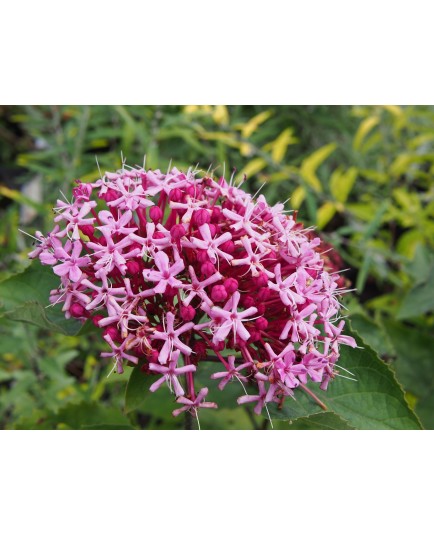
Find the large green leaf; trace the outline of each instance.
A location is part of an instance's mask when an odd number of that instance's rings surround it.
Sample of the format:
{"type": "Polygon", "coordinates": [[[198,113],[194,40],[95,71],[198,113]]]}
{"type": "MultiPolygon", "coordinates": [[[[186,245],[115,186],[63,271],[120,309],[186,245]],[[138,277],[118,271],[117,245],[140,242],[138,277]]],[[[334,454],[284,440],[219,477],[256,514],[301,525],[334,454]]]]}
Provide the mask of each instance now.
{"type": "Polygon", "coordinates": [[[33,262],[26,270],[5,280],[0,283],[0,315],[15,320],[34,324],[40,327],[70,335],[76,335],[83,325],[75,319],[66,320],[60,304],[53,307],[48,307],[50,291],[57,288],[59,284],[59,279],[52,271],[51,267],[42,265],[38,262],[33,262]]]}
{"type": "MultiPolygon", "coordinates": [[[[126,387],[125,398],[125,412],[128,413],[141,407],[150,394],[149,388],[152,383],[158,379],[158,377],[154,375],[149,375],[142,372],[139,366],[133,369],[126,387]]],[[[169,393],[164,393],[168,396],[169,396],[169,393]]]]}
{"type": "Polygon", "coordinates": [[[390,321],[385,323],[385,328],[397,355],[397,359],[394,364],[398,378],[404,386],[416,399],[415,409],[423,424],[427,428],[434,429],[434,337],[416,327],[409,327],[397,322],[390,321]]]}
{"type": "Polygon", "coordinates": [[[300,430],[353,430],[355,427],[350,426],[348,422],[332,412],[323,412],[307,417],[303,417],[289,423],[289,429],[300,430]]]}
{"type": "Polygon", "coordinates": [[[405,319],[419,316],[434,310],[434,266],[432,266],[426,280],[418,284],[410,290],[408,294],[405,296],[398,314],[398,319],[405,319]]]}
{"type": "MultiPolygon", "coordinates": [[[[323,392],[316,385],[310,386],[313,393],[319,398],[329,411],[333,412],[346,421],[348,425],[357,429],[421,429],[420,424],[416,416],[409,407],[404,397],[404,393],[397,381],[391,368],[379,358],[375,352],[354,332],[352,334],[361,348],[352,348],[345,346],[341,346],[341,357],[338,364],[349,370],[357,381],[352,381],[339,376],[330,383],[327,391],[323,392]]],[[[270,404],[269,408],[272,418],[276,418],[292,420],[298,417],[309,417],[313,414],[323,411],[308,394],[297,388],[295,402],[288,398],[281,410],[270,404]]],[[[349,376],[345,371],[344,375],[349,376]]]]}

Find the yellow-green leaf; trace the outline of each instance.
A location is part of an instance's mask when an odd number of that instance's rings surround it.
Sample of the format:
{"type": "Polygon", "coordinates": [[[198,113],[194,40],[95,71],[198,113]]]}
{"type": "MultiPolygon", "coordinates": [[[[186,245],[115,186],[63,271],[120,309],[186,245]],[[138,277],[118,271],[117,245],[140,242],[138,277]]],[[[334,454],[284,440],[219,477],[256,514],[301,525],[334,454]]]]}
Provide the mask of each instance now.
{"type": "Polygon", "coordinates": [[[291,205],[295,210],[299,209],[299,208],[303,202],[306,196],[306,194],[305,190],[303,186],[298,186],[294,191],[290,199],[291,205]]]}
{"type": "Polygon", "coordinates": [[[354,149],[359,150],[364,140],[369,133],[379,122],[379,117],[376,116],[372,116],[367,118],[360,124],[358,129],[354,138],[353,145],[354,149]]]}
{"type": "Polygon", "coordinates": [[[336,212],[336,206],[331,202],[327,202],[318,209],[317,214],[317,227],[322,230],[329,222],[332,219],[336,212]]]}
{"type": "Polygon", "coordinates": [[[229,114],[226,106],[224,105],[216,105],[214,109],[213,115],[213,119],[217,124],[222,125],[227,125],[229,122],[229,114]]]}
{"type": "Polygon", "coordinates": [[[345,203],[353,187],[358,173],[356,167],[352,167],[345,171],[345,172],[340,169],[336,169],[333,173],[330,180],[330,190],[334,198],[341,203],[345,203]]]}
{"type": "Polygon", "coordinates": [[[239,179],[243,178],[245,174],[248,178],[256,174],[260,171],[266,166],[267,162],[262,158],[255,158],[250,161],[247,164],[239,173],[238,176],[239,179]]]}
{"type": "Polygon", "coordinates": [[[289,145],[297,143],[297,138],[293,134],[293,128],[287,128],[280,134],[272,144],[272,150],[271,155],[274,162],[279,163],[282,161],[289,145]]]}
{"type": "Polygon", "coordinates": [[[417,156],[408,153],[404,153],[397,156],[390,166],[389,171],[394,176],[398,176],[404,174],[408,169],[411,164],[416,160],[417,160],[417,156]]]}
{"type": "Polygon", "coordinates": [[[336,143],[332,143],[322,147],[313,153],[309,156],[303,161],[301,166],[300,171],[301,176],[305,182],[311,186],[316,192],[322,191],[322,187],[320,182],[316,174],[316,172],[320,165],[335,151],[336,147],[336,143]]]}
{"type": "Polygon", "coordinates": [[[258,127],[268,119],[272,114],[272,112],[268,110],[260,113],[251,119],[241,127],[241,133],[244,138],[248,138],[256,131],[258,127]]]}

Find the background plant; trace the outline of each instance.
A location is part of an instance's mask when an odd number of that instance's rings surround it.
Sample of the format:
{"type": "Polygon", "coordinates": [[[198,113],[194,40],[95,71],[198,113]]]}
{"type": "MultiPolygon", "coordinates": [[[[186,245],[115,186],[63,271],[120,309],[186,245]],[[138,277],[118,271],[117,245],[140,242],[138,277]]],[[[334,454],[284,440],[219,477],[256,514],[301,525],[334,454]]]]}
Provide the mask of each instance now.
{"type": "MultiPolygon", "coordinates": [[[[73,330],[55,319],[39,315],[38,326],[22,323],[28,292],[19,298],[17,279],[6,279],[26,268],[30,240],[17,232],[18,226],[27,231],[49,229],[50,210],[60,191],[69,192],[73,179],[92,180],[99,176],[95,155],[101,169],[115,169],[121,165],[121,150],[131,164],[142,161],[146,152],[146,166],[166,169],[171,159],[180,169],[197,162],[205,170],[209,165],[219,173],[236,171],[239,178],[247,174],[246,188],[253,192],[266,180],[265,192],[270,202],[287,199],[307,225],[315,225],[340,254],[350,269],[345,276],[357,290],[345,303],[351,313],[352,325],[362,339],[361,345],[369,346],[391,365],[405,391],[406,401],[425,427],[433,429],[434,383],[432,348],[434,260],[434,107],[363,106],[133,106],[5,107],[0,109],[1,207],[0,234],[0,294],[2,317],[0,321],[0,417],[3,428],[68,427],[172,427],[180,424],[168,417],[167,396],[140,397],[144,390],[130,382],[125,412],[124,397],[128,375],[106,377],[108,369],[95,359],[99,352],[92,329],[78,335],[55,333],[54,329],[73,330]]],[[[337,410],[313,415],[300,399],[300,407],[280,423],[273,417],[275,427],[378,427],[366,412],[355,424],[354,417],[336,418],[337,410]]],[[[266,421],[231,405],[224,398],[217,401],[223,409],[201,420],[203,427],[240,428],[268,426],[266,421]]],[[[45,292],[41,274],[32,275],[40,293],[45,292]]],[[[358,389],[363,391],[360,369],[358,389]]],[[[339,389],[350,389],[349,382],[339,389]]]]}

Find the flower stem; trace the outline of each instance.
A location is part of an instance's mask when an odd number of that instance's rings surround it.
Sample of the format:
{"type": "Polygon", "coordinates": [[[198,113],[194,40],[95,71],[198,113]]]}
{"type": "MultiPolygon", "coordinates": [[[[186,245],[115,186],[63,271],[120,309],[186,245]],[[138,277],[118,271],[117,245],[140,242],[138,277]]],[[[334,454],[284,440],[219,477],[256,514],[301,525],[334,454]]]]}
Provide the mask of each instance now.
{"type": "Polygon", "coordinates": [[[328,409],[326,405],[308,388],[304,385],[300,383],[299,386],[301,389],[305,391],[308,395],[312,397],[315,402],[324,410],[327,411],[328,409]]]}

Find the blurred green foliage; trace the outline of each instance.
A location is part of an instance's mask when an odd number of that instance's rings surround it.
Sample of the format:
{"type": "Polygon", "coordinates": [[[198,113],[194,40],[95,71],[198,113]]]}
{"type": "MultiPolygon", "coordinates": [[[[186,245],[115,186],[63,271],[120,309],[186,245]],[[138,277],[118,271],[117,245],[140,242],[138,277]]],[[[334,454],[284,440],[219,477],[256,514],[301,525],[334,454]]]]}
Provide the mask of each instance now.
{"type": "MultiPolygon", "coordinates": [[[[316,227],[325,239],[339,252],[349,270],[344,274],[356,291],[345,299],[354,327],[365,341],[392,365],[406,393],[406,399],[426,428],[434,428],[434,344],[433,329],[434,283],[434,106],[205,106],[37,106],[0,107],[0,424],[7,428],[66,428],[119,427],[164,428],[183,427],[183,422],[170,417],[171,398],[157,393],[147,403],[126,413],[123,400],[128,376],[109,375],[111,366],[98,358],[100,347],[97,334],[90,329],[73,337],[50,332],[43,318],[37,326],[15,322],[6,314],[7,284],[1,281],[29,265],[26,255],[32,240],[19,232],[18,227],[32,235],[35,229],[48,230],[51,224],[51,209],[61,190],[68,198],[74,178],[89,182],[99,177],[97,162],[102,171],[120,168],[123,156],[132,165],[142,162],[146,153],[146,167],[168,168],[171,161],[180,169],[198,164],[201,169],[248,178],[244,187],[254,192],[266,181],[264,192],[271,203],[288,199],[289,208],[299,211],[299,220],[316,227]]],[[[264,420],[225,402],[219,412],[203,412],[202,427],[215,428],[265,427],[264,420]]],[[[299,428],[331,426],[334,417],[300,421],[299,428]]]]}

